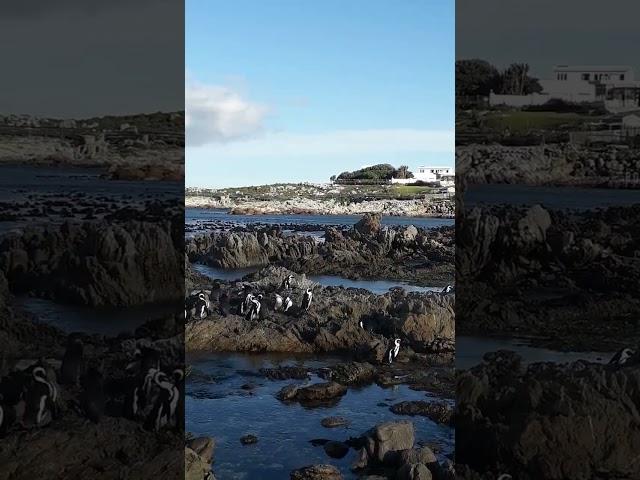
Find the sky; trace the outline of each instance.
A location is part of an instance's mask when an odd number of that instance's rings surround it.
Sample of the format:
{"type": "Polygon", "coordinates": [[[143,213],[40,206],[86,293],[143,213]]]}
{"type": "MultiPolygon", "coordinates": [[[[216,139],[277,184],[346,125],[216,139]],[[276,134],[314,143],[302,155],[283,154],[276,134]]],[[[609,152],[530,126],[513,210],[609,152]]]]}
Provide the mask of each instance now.
{"type": "Polygon", "coordinates": [[[240,0],[234,1],[186,0],[185,85],[186,128],[186,185],[205,187],[245,186],[283,182],[327,182],[332,175],[379,163],[390,163],[395,166],[454,165],[454,107],[455,13],[453,0],[322,0],[240,0]]]}
{"type": "Polygon", "coordinates": [[[184,110],[184,7],[182,2],[173,0],[21,0],[0,2],[0,57],[2,61],[2,89],[0,93],[0,114],[26,114],[55,118],[84,118],[98,116],[184,110]]]}
{"type": "Polygon", "coordinates": [[[640,30],[637,25],[640,14],[640,2],[624,0],[562,0],[529,0],[525,1],[501,0],[456,0],[456,59],[482,58],[502,68],[513,62],[528,62],[533,75],[539,78],[550,78],[553,66],[558,64],[589,65],[630,65],[635,69],[637,79],[640,73],[640,57],[637,52],[637,47],[640,43],[640,30]]]}

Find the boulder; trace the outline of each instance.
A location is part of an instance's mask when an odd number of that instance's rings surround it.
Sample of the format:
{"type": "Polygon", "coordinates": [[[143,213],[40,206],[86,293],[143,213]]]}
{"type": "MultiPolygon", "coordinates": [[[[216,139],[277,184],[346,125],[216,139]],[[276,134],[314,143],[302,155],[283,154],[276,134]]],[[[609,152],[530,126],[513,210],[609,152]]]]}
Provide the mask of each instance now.
{"type": "Polygon", "coordinates": [[[308,466],[292,471],[290,475],[290,480],[342,480],[343,477],[338,469],[331,465],[311,465],[313,466],[308,466]]]}

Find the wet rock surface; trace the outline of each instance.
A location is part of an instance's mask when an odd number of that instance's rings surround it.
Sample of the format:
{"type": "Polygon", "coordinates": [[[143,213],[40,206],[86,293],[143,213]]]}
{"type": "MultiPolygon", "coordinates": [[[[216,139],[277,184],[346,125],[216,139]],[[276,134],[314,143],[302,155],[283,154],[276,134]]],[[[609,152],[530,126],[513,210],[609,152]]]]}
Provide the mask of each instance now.
{"type": "Polygon", "coordinates": [[[337,468],[331,465],[314,465],[312,466],[304,467],[291,472],[290,477],[291,480],[341,480],[344,478],[337,468]]]}
{"type": "Polygon", "coordinates": [[[436,422],[444,424],[453,424],[453,407],[447,404],[443,403],[420,401],[408,401],[395,404],[390,407],[391,411],[396,414],[413,416],[418,415],[427,417],[436,422]]]}
{"type": "Polygon", "coordinates": [[[581,361],[566,365],[547,363],[534,364],[524,367],[519,357],[511,352],[497,352],[487,356],[482,364],[459,375],[457,390],[456,434],[457,460],[465,478],[489,478],[507,472],[513,477],[526,480],[535,478],[558,479],[598,478],[605,471],[610,478],[640,479],[640,471],[630,459],[637,455],[637,447],[640,443],[640,431],[636,417],[639,404],[640,371],[636,365],[624,366],[595,364],[581,361]]]}

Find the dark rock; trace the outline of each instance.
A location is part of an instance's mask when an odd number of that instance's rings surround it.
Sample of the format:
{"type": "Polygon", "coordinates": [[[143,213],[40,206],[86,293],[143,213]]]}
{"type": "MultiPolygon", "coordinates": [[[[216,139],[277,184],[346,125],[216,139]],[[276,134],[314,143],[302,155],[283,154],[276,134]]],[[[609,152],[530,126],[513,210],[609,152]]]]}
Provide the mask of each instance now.
{"type": "Polygon", "coordinates": [[[241,437],[240,442],[244,445],[254,444],[258,442],[258,438],[254,435],[250,434],[248,434],[241,437]]]}

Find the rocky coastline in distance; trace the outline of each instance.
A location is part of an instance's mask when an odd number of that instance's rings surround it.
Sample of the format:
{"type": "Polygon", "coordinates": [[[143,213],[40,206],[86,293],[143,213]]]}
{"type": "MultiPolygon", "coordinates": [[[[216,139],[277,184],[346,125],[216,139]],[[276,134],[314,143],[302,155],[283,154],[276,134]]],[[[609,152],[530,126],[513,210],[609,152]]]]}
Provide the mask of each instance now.
{"type": "Polygon", "coordinates": [[[44,118],[26,115],[0,115],[0,165],[11,166],[86,168],[103,168],[103,177],[114,180],[165,181],[184,181],[184,112],[157,113],[120,116],[108,116],[77,120],[44,118]]]}
{"type": "Polygon", "coordinates": [[[228,209],[232,215],[272,215],[276,214],[293,215],[362,215],[368,213],[377,213],[389,216],[431,217],[438,218],[455,218],[455,203],[452,196],[436,193],[431,189],[422,187],[406,187],[394,185],[347,185],[303,183],[299,184],[280,184],[249,187],[213,189],[187,188],[185,194],[185,208],[228,209]]]}

